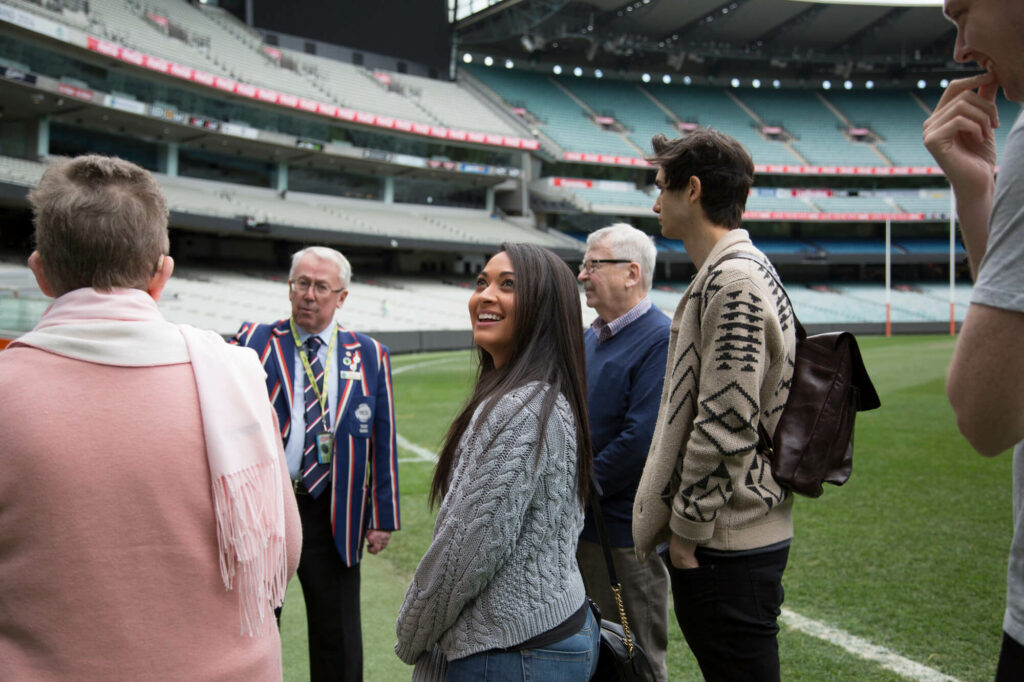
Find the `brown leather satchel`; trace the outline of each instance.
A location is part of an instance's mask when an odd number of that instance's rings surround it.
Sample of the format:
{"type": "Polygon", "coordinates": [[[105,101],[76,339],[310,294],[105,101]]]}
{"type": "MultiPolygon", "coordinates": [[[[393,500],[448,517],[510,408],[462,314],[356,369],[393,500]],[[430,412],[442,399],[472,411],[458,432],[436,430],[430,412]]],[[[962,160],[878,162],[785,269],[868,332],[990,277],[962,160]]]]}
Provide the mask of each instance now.
{"type": "Polygon", "coordinates": [[[849,332],[833,332],[809,336],[797,317],[788,296],[770,264],[750,253],[734,252],[722,257],[714,267],[732,258],[744,258],[760,264],[785,293],[796,329],[797,339],[795,366],[789,396],[773,435],[769,435],[763,423],[759,422],[759,450],[768,457],[776,480],[786,488],[809,497],[822,495],[824,482],[842,486],[851,475],[855,416],[856,412],[877,409],[881,403],[865,367],[854,335],[849,332]]]}

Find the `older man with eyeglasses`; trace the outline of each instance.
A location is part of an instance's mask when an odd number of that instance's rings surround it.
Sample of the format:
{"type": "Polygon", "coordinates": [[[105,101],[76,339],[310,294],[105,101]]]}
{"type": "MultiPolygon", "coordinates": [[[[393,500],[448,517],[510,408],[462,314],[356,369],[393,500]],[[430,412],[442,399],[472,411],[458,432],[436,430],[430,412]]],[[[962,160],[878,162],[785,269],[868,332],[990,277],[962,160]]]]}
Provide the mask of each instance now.
{"type": "MultiPolygon", "coordinates": [[[[658,680],[666,680],[669,579],[666,567],[659,562],[639,563],[634,553],[631,527],[633,502],[655,429],[665,370],[671,320],[649,298],[657,249],[649,235],[623,222],[597,230],[588,236],[586,256],[580,265],[578,279],[583,285],[587,304],[600,315],[585,333],[588,403],[594,458],[594,473],[602,490],[601,503],[629,625],[650,658],[658,680]]],[[[617,619],[617,603],[612,593],[594,518],[588,513],[576,554],[588,593],[608,619],[617,619]]]]}
{"type": "Polygon", "coordinates": [[[288,284],[292,316],[272,324],[243,323],[233,342],[257,350],[267,374],[266,387],[278,417],[286,458],[301,519],[304,539],[298,574],[306,603],[311,680],[361,680],[363,673],[359,586],[359,564],[364,543],[372,555],[387,547],[391,531],[399,529],[399,501],[392,384],[388,349],[369,336],[347,330],[334,320],[348,295],[351,267],[345,256],[333,249],[315,246],[294,253],[288,284]]]}

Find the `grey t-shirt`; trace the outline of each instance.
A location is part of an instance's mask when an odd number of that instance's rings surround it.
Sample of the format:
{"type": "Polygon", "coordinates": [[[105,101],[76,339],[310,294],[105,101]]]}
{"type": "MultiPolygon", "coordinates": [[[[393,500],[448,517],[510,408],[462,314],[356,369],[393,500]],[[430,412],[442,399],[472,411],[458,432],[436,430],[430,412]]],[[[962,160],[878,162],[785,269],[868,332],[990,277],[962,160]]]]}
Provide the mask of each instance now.
{"type": "MultiPolygon", "coordinates": [[[[1024,116],[1018,116],[1004,147],[996,185],[987,251],[980,266],[971,301],[993,307],[1024,312],[1024,116]]],[[[1013,498],[1014,532],[1008,568],[1006,612],[1003,627],[1005,632],[1018,642],[1024,644],[1024,441],[1014,448],[1013,473],[1013,498]]]]}

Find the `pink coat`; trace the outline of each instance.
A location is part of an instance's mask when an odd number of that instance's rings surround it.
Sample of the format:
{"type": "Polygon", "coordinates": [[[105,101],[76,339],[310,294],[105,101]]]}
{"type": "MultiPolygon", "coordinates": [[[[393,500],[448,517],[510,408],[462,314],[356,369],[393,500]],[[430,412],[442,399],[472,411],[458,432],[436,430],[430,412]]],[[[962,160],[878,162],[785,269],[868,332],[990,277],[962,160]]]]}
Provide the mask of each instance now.
{"type": "MultiPolygon", "coordinates": [[[[238,595],[225,589],[220,575],[210,479],[195,382],[188,364],[140,368],[106,366],[63,357],[21,345],[0,353],[0,672],[5,679],[139,680],[144,679],[234,680],[281,680],[281,642],[276,630],[261,639],[241,636],[238,595]]],[[[286,485],[285,518],[289,577],[295,572],[301,545],[301,529],[295,502],[286,485]]],[[[278,452],[285,481],[284,455],[278,452]]]]}

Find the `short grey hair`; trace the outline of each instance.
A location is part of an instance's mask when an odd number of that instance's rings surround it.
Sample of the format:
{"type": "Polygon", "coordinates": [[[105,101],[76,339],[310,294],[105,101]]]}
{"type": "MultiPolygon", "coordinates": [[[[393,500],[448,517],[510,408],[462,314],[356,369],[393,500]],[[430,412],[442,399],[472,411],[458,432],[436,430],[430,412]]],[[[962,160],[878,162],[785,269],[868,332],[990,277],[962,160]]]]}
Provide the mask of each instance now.
{"type": "Polygon", "coordinates": [[[614,258],[628,259],[639,264],[645,292],[652,288],[657,249],[653,237],[627,223],[616,223],[592,232],[587,239],[587,249],[599,244],[608,246],[612,252],[614,258]]]}
{"type": "Polygon", "coordinates": [[[28,199],[34,213],[35,241],[43,271],[57,296],[77,289],[90,287],[103,291],[119,288],[145,289],[158,269],[161,258],[169,253],[168,208],[159,184],[148,171],[124,159],[95,155],[86,155],[55,163],[44,172],[36,188],[29,193],[28,199]]]}
{"type": "Polygon", "coordinates": [[[338,269],[340,284],[341,288],[348,288],[352,274],[352,269],[350,264],[343,254],[336,250],[328,247],[320,246],[311,246],[303,249],[293,254],[289,274],[289,280],[293,279],[295,271],[300,261],[305,255],[310,254],[321,260],[327,261],[335,264],[338,269]]]}

